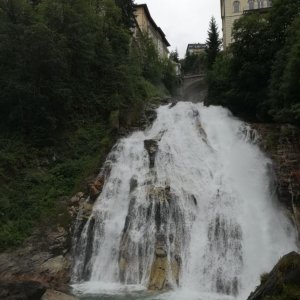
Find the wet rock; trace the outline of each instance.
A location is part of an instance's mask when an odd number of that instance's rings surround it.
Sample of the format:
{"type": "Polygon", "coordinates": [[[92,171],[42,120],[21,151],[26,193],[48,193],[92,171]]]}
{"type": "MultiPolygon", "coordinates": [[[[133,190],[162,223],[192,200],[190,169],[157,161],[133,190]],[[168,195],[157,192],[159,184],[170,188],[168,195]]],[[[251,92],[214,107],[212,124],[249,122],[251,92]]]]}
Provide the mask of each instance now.
{"type": "Polygon", "coordinates": [[[145,113],[144,111],[145,117],[146,119],[148,124],[150,124],[154,122],[157,117],[156,106],[147,106],[149,107],[145,108],[145,113]]]}
{"type": "Polygon", "coordinates": [[[125,276],[128,266],[128,261],[123,257],[122,256],[119,260],[119,271],[120,281],[123,283],[125,283],[125,276]]]}
{"type": "Polygon", "coordinates": [[[298,229],[299,239],[300,241],[300,215],[299,217],[300,204],[300,131],[299,127],[294,126],[287,124],[260,124],[256,123],[251,125],[260,135],[259,143],[261,147],[272,159],[274,163],[272,168],[274,168],[276,180],[276,187],[279,200],[289,212],[290,215],[298,229]]]}
{"type": "Polygon", "coordinates": [[[55,289],[67,289],[66,285],[70,279],[70,259],[69,252],[71,245],[68,233],[64,228],[59,227],[55,230],[46,229],[42,232],[38,231],[31,237],[24,242],[23,247],[12,251],[5,252],[0,254],[0,268],[1,280],[4,280],[8,282],[31,281],[40,282],[55,289]]]}
{"type": "Polygon", "coordinates": [[[181,260],[179,256],[173,257],[170,262],[167,256],[166,250],[161,248],[156,248],[156,253],[155,251],[156,256],[152,266],[150,277],[149,286],[148,285],[149,290],[159,290],[157,291],[167,290],[171,288],[175,285],[179,286],[179,280],[181,269],[181,260]],[[168,280],[172,277],[173,283],[168,280]],[[171,274],[168,273],[171,272],[171,274]]]}
{"type": "Polygon", "coordinates": [[[103,176],[96,178],[94,181],[89,184],[90,200],[94,202],[100,194],[102,191],[102,190],[104,183],[104,177],[103,176]]]}
{"type": "Polygon", "coordinates": [[[150,162],[149,163],[149,168],[154,168],[155,162],[155,158],[158,148],[158,144],[156,140],[145,140],[144,142],[144,146],[148,153],[150,162]]]}
{"type": "Polygon", "coordinates": [[[170,109],[174,107],[175,105],[176,107],[177,101],[172,101],[172,102],[169,106],[168,108],[170,109]]]}
{"type": "Polygon", "coordinates": [[[156,257],[156,258],[152,266],[151,274],[150,277],[149,290],[158,290],[160,291],[165,289],[167,284],[167,278],[168,266],[169,266],[168,262],[168,258],[166,256],[164,257],[156,257]]]}
{"type": "Polygon", "coordinates": [[[178,287],[179,285],[179,281],[181,269],[182,263],[182,261],[179,255],[175,255],[173,259],[172,258],[171,267],[173,279],[174,283],[175,281],[178,287]]]}
{"type": "Polygon", "coordinates": [[[138,185],[138,181],[136,177],[132,177],[130,180],[130,193],[131,193],[136,189],[138,185]]]}
{"type": "Polygon", "coordinates": [[[167,256],[167,252],[165,248],[163,247],[157,247],[155,251],[156,258],[157,257],[165,257],[167,256]]]}
{"type": "Polygon", "coordinates": [[[155,256],[154,261],[152,265],[150,277],[149,288],[151,290],[167,290],[172,288],[172,282],[169,282],[169,278],[172,278],[173,281],[178,287],[179,283],[179,279],[181,268],[181,259],[179,255],[171,255],[171,259],[168,258],[167,247],[167,237],[163,234],[158,234],[156,238],[155,256]]]}
{"type": "Polygon", "coordinates": [[[276,299],[299,299],[300,291],[300,254],[295,252],[291,252],[280,259],[280,260],[269,274],[264,274],[263,279],[260,286],[249,296],[248,300],[261,300],[269,298],[273,300],[272,296],[276,296],[276,299]]]}
{"type": "Polygon", "coordinates": [[[84,198],[84,193],[82,192],[78,192],[76,195],[71,198],[69,202],[70,202],[71,205],[79,205],[80,201],[84,198]]]}
{"type": "Polygon", "coordinates": [[[38,269],[39,273],[43,274],[45,273],[49,276],[55,276],[64,277],[68,275],[64,274],[64,273],[71,268],[70,263],[63,255],[59,255],[61,256],[58,256],[51,258],[43,263],[38,269]]]}
{"type": "Polygon", "coordinates": [[[195,206],[199,205],[198,204],[196,197],[193,195],[191,195],[191,198],[195,206]]]}
{"type": "Polygon", "coordinates": [[[46,287],[42,284],[38,282],[32,281],[19,281],[15,282],[0,282],[0,299],[11,300],[40,300],[46,290],[46,287]]]}
{"type": "Polygon", "coordinates": [[[79,300],[78,298],[61,292],[49,289],[43,294],[41,300],[79,300]]]}

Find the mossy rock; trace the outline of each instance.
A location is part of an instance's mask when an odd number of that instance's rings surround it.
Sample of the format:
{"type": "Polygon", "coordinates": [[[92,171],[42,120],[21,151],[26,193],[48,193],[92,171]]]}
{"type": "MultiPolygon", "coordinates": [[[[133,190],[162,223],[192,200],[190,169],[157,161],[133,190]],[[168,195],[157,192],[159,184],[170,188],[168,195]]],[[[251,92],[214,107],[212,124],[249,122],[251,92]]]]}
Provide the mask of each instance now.
{"type": "Polygon", "coordinates": [[[248,300],[300,300],[300,254],[295,252],[291,252],[280,259],[280,260],[277,264],[269,274],[263,274],[261,277],[261,285],[249,296],[248,300]]]}

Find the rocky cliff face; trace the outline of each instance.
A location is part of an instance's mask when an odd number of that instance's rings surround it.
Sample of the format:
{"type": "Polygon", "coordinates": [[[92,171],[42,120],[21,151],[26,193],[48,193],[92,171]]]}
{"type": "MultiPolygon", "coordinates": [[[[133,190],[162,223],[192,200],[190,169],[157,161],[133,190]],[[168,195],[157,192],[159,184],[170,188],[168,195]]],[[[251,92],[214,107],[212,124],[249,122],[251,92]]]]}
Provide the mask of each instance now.
{"type": "Polygon", "coordinates": [[[286,124],[282,125],[276,124],[252,124],[253,128],[257,130],[261,137],[260,139],[260,143],[265,152],[270,156],[274,163],[274,168],[277,181],[277,193],[279,197],[279,201],[287,208],[300,233],[300,128],[286,124]]]}
{"type": "Polygon", "coordinates": [[[70,259],[68,251],[69,247],[69,242],[68,233],[62,228],[58,228],[55,230],[46,229],[43,233],[37,232],[29,239],[24,244],[22,248],[12,251],[8,251],[0,254],[0,268],[1,280],[7,282],[30,281],[34,281],[39,282],[49,287],[56,288],[62,290],[67,290],[67,284],[69,280],[70,259]]]}

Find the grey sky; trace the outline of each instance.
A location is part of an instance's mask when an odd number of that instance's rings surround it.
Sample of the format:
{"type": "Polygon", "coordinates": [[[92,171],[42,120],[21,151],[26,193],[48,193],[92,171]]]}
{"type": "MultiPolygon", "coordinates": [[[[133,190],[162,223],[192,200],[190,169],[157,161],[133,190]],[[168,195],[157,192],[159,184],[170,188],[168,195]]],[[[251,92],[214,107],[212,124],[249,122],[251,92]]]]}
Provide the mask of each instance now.
{"type": "Polygon", "coordinates": [[[216,19],[218,24],[220,35],[221,32],[220,1],[221,0],[143,0],[135,0],[135,3],[139,4],[146,3],[153,18],[159,27],[161,27],[171,45],[170,50],[175,50],[177,47],[180,57],[184,57],[186,49],[188,43],[204,43],[207,37],[207,32],[210,19],[213,15],[216,19]]]}

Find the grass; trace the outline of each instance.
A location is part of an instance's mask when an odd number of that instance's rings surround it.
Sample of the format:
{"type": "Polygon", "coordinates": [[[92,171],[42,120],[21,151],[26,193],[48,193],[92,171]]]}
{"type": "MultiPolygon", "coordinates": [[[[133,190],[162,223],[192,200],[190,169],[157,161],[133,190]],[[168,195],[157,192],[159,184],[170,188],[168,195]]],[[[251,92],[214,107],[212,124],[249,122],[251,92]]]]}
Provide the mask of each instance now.
{"type": "Polygon", "coordinates": [[[86,191],[86,178],[99,171],[102,161],[114,142],[112,135],[108,126],[100,122],[80,122],[76,124],[76,128],[63,134],[57,142],[57,146],[40,149],[31,146],[19,137],[0,137],[0,250],[18,246],[28,237],[36,226],[47,225],[57,225],[68,226],[71,220],[67,212],[67,200],[76,192],[80,190],[86,191]]]}

